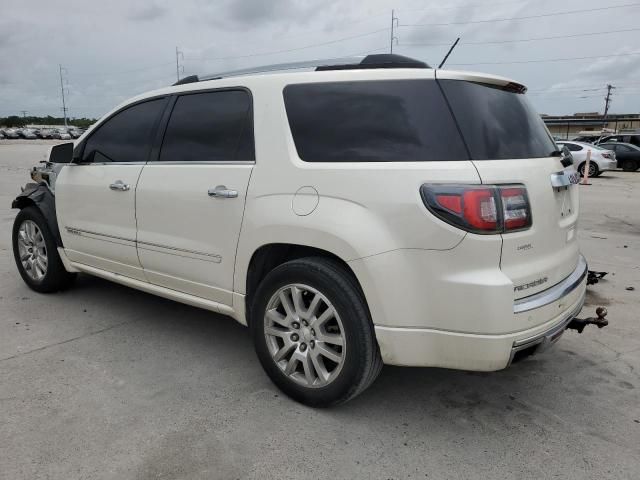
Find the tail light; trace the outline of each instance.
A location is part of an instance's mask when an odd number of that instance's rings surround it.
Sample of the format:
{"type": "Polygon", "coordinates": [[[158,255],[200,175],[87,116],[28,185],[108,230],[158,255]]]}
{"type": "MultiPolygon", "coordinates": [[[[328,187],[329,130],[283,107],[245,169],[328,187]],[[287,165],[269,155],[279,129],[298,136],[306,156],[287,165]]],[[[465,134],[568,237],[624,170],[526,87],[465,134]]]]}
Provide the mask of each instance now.
{"type": "Polygon", "coordinates": [[[607,152],[603,152],[601,153],[602,157],[609,159],[613,159],[614,157],[615,156],[611,153],[607,152]]]}
{"type": "Polygon", "coordinates": [[[493,234],[511,232],[529,228],[532,223],[531,210],[525,186],[515,185],[484,185],[480,186],[466,185],[446,185],[424,184],[420,191],[424,203],[431,212],[441,219],[450,224],[470,232],[482,234],[493,234]]]}

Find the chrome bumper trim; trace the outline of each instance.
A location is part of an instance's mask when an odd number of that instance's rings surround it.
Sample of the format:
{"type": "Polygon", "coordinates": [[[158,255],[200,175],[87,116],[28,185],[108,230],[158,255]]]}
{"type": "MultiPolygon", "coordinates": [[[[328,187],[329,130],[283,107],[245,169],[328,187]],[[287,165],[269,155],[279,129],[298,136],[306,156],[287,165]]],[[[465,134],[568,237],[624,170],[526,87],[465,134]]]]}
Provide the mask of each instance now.
{"type": "Polygon", "coordinates": [[[566,278],[556,285],[541,292],[530,296],[515,300],[513,310],[515,314],[521,313],[539,308],[552,303],[567,295],[580,286],[588,272],[588,266],[585,257],[580,255],[576,269],[566,278]]]}
{"type": "Polygon", "coordinates": [[[544,350],[556,342],[562,335],[567,326],[580,312],[584,304],[586,296],[586,292],[582,296],[578,304],[558,323],[546,331],[529,338],[524,339],[514,342],[511,352],[509,361],[509,365],[511,364],[516,353],[516,352],[539,345],[536,351],[544,350]]]}

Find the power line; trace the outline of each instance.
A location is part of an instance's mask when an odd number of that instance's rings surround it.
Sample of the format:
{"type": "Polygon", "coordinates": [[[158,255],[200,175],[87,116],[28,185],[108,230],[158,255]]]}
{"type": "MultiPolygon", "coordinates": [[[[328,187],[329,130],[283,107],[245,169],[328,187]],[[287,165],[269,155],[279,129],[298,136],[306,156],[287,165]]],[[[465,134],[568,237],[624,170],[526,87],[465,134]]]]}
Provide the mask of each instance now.
{"type": "MultiPolygon", "coordinates": [[[[601,84],[597,85],[593,84],[594,85],[586,85],[570,87],[557,87],[555,88],[551,86],[545,88],[541,88],[530,90],[528,90],[528,94],[554,91],[599,91],[607,87],[605,84],[601,84]]],[[[628,83],[623,80],[612,80],[622,88],[635,88],[640,87],[640,83],[628,83]]]]}
{"type": "Polygon", "coordinates": [[[628,52],[630,53],[615,54],[596,56],[575,57],[571,57],[547,59],[526,60],[520,61],[494,62],[486,62],[464,63],[450,64],[456,66],[464,66],[487,65],[503,65],[516,64],[539,63],[580,60],[587,60],[603,58],[618,57],[636,55],[640,55],[640,52],[628,52]]]}
{"type": "MultiPolygon", "coordinates": [[[[472,6],[468,4],[461,4],[453,6],[445,7],[441,7],[435,8],[431,6],[423,8],[415,9],[400,9],[400,13],[411,12],[418,12],[430,10],[438,11],[447,10],[454,10],[464,8],[468,8],[472,6]]],[[[511,1],[489,2],[491,3],[481,1],[474,4],[476,5],[480,4],[483,8],[488,6],[508,4],[522,4],[522,0],[509,0],[511,1]]]]}
{"type": "MultiPolygon", "coordinates": [[[[629,29],[625,29],[609,31],[580,33],[578,34],[562,35],[543,37],[534,37],[522,39],[495,40],[487,41],[473,41],[469,42],[465,41],[460,42],[461,45],[478,45],[501,44],[515,43],[536,41],[545,40],[559,39],[583,37],[587,36],[589,37],[597,35],[607,35],[619,33],[640,31],[640,28],[633,28],[629,29]]],[[[446,43],[402,43],[401,46],[447,46],[451,44],[451,42],[446,43]]]]}
{"type": "Polygon", "coordinates": [[[491,19],[485,19],[459,22],[437,23],[411,24],[400,24],[400,27],[437,26],[463,25],[472,24],[502,22],[506,21],[530,19],[572,14],[576,14],[613,9],[639,6],[640,3],[632,3],[628,4],[610,6],[587,9],[582,9],[556,12],[552,13],[514,17],[491,19]]]}
{"type": "Polygon", "coordinates": [[[84,77],[86,76],[90,77],[99,76],[103,77],[106,75],[110,76],[115,75],[127,74],[132,73],[154,69],[161,68],[165,68],[170,65],[173,65],[173,61],[169,62],[165,62],[161,64],[150,65],[133,69],[124,70],[115,72],[111,71],[105,74],[105,72],[91,72],[93,73],[84,72],[76,73],[74,70],[73,74],[75,76],[80,76],[84,77]]]}
{"type": "Polygon", "coordinates": [[[390,28],[383,28],[356,35],[344,37],[329,41],[293,48],[256,53],[223,57],[212,58],[192,57],[185,57],[189,60],[213,61],[232,60],[230,59],[246,58],[264,56],[303,50],[316,47],[338,43],[344,41],[367,36],[382,32],[386,32],[390,28]]]}

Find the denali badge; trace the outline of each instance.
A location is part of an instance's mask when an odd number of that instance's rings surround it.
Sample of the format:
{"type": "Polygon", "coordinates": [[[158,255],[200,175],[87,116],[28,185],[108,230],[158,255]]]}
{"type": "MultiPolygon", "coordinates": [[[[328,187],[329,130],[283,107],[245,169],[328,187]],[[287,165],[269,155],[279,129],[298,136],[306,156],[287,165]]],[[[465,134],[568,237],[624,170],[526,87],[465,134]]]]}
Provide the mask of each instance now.
{"type": "Polygon", "coordinates": [[[538,286],[548,281],[548,277],[545,277],[541,278],[525,284],[516,286],[514,287],[514,291],[521,291],[538,286]]]}

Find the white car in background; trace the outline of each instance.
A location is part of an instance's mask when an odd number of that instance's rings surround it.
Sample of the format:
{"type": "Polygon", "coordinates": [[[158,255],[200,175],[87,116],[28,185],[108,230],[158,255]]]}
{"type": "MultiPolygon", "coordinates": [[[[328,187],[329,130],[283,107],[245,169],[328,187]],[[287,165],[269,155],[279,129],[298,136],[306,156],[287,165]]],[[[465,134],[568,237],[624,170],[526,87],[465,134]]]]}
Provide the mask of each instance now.
{"type": "Polygon", "coordinates": [[[584,142],[572,141],[556,141],[557,145],[561,146],[566,146],[570,151],[577,169],[581,176],[584,176],[584,172],[586,167],[587,153],[591,149],[591,156],[589,170],[589,177],[596,177],[605,171],[617,169],[617,162],[615,156],[615,151],[607,150],[592,144],[584,142]]]}

